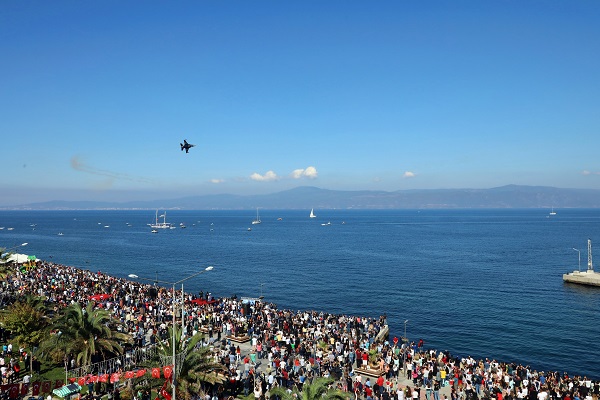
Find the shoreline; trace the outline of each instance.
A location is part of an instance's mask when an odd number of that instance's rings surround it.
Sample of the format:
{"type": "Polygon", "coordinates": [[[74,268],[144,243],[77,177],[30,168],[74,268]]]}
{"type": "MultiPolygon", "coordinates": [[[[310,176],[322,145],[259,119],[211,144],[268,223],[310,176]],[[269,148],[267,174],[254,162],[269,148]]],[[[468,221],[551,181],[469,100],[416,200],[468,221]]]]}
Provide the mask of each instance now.
{"type": "MultiPolygon", "coordinates": [[[[396,346],[395,341],[376,344],[373,340],[364,341],[364,335],[374,337],[385,324],[384,317],[362,321],[360,317],[328,314],[324,312],[279,310],[276,305],[260,301],[247,306],[238,298],[218,298],[211,304],[194,304],[193,300],[200,300],[200,295],[184,293],[187,306],[186,319],[199,321],[201,327],[213,325],[211,340],[216,332],[219,341],[224,336],[244,330],[244,324],[251,341],[239,344],[244,357],[256,351],[255,336],[266,341],[276,332],[265,327],[277,322],[276,341],[271,340],[271,348],[289,345],[295,341],[300,345],[311,344],[316,347],[317,340],[336,336],[344,345],[358,349],[377,345],[377,356],[385,366],[390,367],[399,354],[407,357],[422,366],[424,360],[431,364],[450,365],[463,371],[474,365],[482,365],[484,369],[492,369],[489,365],[496,365],[495,369],[507,369],[512,364],[515,370],[526,370],[527,375],[540,377],[544,374],[510,362],[504,363],[494,360],[454,359],[448,354],[418,346],[396,346]],[[297,331],[293,334],[290,326],[285,326],[284,321],[309,327],[309,333],[297,331]],[[236,318],[226,318],[219,322],[218,313],[236,318]]],[[[107,309],[128,326],[144,326],[161,321],[167,324],[172,318],[172,291],[164,287],[115,277],[98,272],[38,260],[37,265],[26,273],[17,272],[16,276],[3,283],[2,301],[6,300],[6,284],[12,285],[18,294],[33,293],[43,293],[52,302],[63,307],[72,301],[87,302],[93,295],[105,295],[105,299],[96,300],[97,306],[107,309]]],[[[337,360],[327,360],[316,348],[305,350],[309,367],[319,364],[319,372],[323,365],[333,366],[337,360]]],[[[346,362],[350,359],[351,363],[348,373],[354,382],[358,382],[358,360],[346,351],[343,357],[346,362]]],[[[394,386],[415,383],[397,370],[387,374],[394,386]]],[[[563,374],[546,372],[560,381],[571,379],[563,374]]],[[[254,373],[259,374],[267,373],[264,362],[257,366],[254,373]]],[[[336,352],[332,347],[338,347],[340,341],[335,340],[330,345],[329,350],[336,352]]],[[[413,366],[401,360],[399,370],[413,366]]],[[[202,294],[202,300],[213,301],[211,294],[202,294]]],[[[441,391],[446,394],[451,386],[442,386],[441,391]]],[[[443,381],[442,374],[434,374],[438,381],[443,381]]],[[[144,344],[145,338],[138,336],[139,344],[144,344]]],[[[180,299],[181,290],[175,292],[175,298],[180,299]]],[[[462,384],[462,380],[456,379],[455,387],[462,384]]],[[[268,356],[269,365],[274,362],[268,356]]]]}

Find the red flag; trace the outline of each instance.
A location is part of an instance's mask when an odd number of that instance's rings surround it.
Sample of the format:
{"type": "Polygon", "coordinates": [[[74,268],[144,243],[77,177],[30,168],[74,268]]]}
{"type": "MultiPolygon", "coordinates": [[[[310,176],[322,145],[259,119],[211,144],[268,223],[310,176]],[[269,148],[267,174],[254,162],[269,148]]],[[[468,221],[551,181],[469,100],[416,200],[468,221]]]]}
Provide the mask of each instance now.
{"type": "Polygon", "coordinates": [[[115,383],[119,381],[120,377],[120,373],[113,373],[110,378],[110,383],[115,383]]]}
{"type": "Polygon", "coordinates": [[[160,378],[160,368],[152,368],[152,377],[155,378],[160,378]]]}
{"type": "Polygon", "coordinates": [[[133,378],[135,374],[134,373],[133,371],[126,371],[124,375],[125,379],[129,379],[133,378]]]}
{"type": "Polygon", "coordinates": [[[29,389],[29,384],[23,383],[21,386],[21,395],[24,396],[28,393],[29,389]]]}
{"type": "Polygon", "coordinates": [[[163,386],[160,391],[160,395],[162,396],[167,400],[171,400],[172,397],[171,396],[166,390],[164,386],[163,386]]]}
{"type": "Polygon", "coordinates": [[[146,369],[141,369],[136,372],[136,377],[139,378],[145,375],[146,373],[146,369]]]}
{"type": "Polygon", "coordinates": [[[55,383],[55,384],[54,388],[57,389],[63,386],[64,384],[62,380],[57,380],[55,383]]]}
{"type": "Polygon", "coordinates": [[[42,384],[42,393],[49,393],[51,390],[51,381],[44,381],[42,384]]]}
{"type": "Polygon", "coordinates": [[[34,382],[32,388],[32,394],[33,396],[37,396],[39,394],[41,386],[41,384],[38,380],[38,382],[34,382]]]}
{"type": "Polygon", "coordinates": [[[17,398],[19,394],[19,385],[17,384],[13,384],[8,386],[10,386],[9,398],[17,398]]]}
{"type": "Polygon", "coordinates": [[[107,374],[103,374],[103,375],[99,377],[99,381],[103,383],[107,383],[109,378],[109,375],[107,374]]]}
{"type": "Polygon", "coordinates": [[[77,382],[80,386],[84,386],[85,384],[85,379],[86,381],[85,377],[81,377],[79,378],[78,378],[77,382]]]}
{"type": "Polygon", "coordinates": [[[73,384],[71,383],[75,383],[76,379],[77,378],[70,378],[68,379],[69,383],[73,384]]]}
{"type": "Polygon", "coordinates": [[[172,373],[172,366],[167,366],[163,367],[163,373],[165,378],[168,379],[171,377],[172,373]]]}

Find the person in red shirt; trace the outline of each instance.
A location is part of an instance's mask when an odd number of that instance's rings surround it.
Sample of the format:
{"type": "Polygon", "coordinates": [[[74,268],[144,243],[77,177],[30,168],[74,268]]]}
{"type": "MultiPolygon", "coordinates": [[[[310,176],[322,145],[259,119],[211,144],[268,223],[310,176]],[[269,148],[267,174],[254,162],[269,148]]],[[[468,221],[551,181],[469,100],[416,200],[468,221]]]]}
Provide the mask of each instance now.
{"type": "Polygon", "coordinates": [[[379,393],[376,394],[380,395],[383,393],[384,385],[384,380],[383,375],[381,375],[377,378],[376,383],[379,388],[379,393]]]}

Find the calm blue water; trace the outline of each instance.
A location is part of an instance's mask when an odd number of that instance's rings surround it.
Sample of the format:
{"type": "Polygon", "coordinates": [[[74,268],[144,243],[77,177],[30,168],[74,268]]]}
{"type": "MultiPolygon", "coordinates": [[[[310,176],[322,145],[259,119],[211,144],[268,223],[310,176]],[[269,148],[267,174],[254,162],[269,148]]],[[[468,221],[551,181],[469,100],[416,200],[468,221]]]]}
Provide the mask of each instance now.
{"type": "Polygon", "coordinates": [[[262,224],[247,230],[256,213],[250,211],[168,211],[168,221],[178,224],[183,221],[188,227],[152,234],[146,224],[153,221],[155,211],[44,211],[0,212],[0,226],[15,227],[13,231],[0,230],[0,246],[9,248],[24,242],[29,242],[22,252],[65,264],[125,277],[130,273],[175,282],[212,264],[216,269],[184,283],[186,291],[210,291],[217,296],[263,296],[283,308],[298,310],[311,309],[364,316],[387,314],[392,336],[403,336],[405,319],[408,337],[414,339],[423,338],[427,346],[466,356],[487,357],[527,364],[539,370],[560,370],[600,378],[600,289],[569,285],[562,282],[562,274],[578,268],[577,248],[581,250],[582,268],[587,268],[587,238],[600,245],[600,210],[558,210],[558,215],[548,218],[548,210],[479,210],[361,211],[317,210],[318,218],[310,221],[307,211],[261,211],[262,224]],[[320,226],[330,220],[331,226],[320,226]]]}

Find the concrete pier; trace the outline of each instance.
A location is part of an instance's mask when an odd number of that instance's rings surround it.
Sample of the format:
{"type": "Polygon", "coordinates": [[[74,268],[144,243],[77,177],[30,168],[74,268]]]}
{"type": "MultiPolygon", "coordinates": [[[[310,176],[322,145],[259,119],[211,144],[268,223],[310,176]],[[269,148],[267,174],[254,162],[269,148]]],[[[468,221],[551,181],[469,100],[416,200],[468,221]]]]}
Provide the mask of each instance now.
{"type": "Polygon", "coordinates": [[[600,286],[600,273],[595,272],[592,270],[585,271],[574,271],[571,273],[563,274],[563,281],[566,282],[585,285],[592,286],[600,286]]]}
{"type": "MultiPolygon", "coordinates": [[[[566,282],[584,285],[593,286],[600,286],[600,273],[596,273],[593,268],[592,253],[592,248],[591,239],[588,239],[588,255],[587,270],[582,272],[583,271],[578,270],[571,273],[563,274],[563,281],[566,282]]],[[[580,251],[577,249],[573,248],[573,250],[580,251]]]]}

